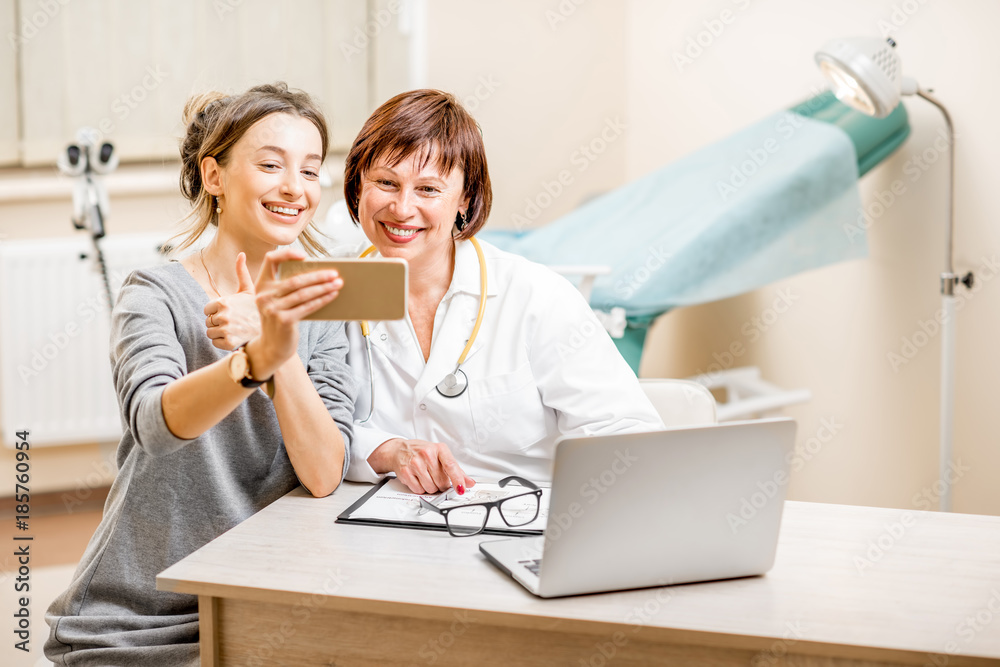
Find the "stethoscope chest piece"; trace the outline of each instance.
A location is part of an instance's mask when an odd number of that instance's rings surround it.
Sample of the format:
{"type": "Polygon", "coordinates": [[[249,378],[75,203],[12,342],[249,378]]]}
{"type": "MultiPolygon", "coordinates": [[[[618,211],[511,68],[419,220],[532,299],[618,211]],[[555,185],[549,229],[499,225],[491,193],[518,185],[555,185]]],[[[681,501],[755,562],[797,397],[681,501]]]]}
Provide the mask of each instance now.
{"type": "MultiPolygon", "coordinates": [[[[468,387],[468,378],[461,368],[469,353],[477,336],[484,317],[487,294],[487,279],[486,262],[483,251],[478,241],[474,237],[469,239],[476,251],[480,272],[480,285],[479,308],[473,329],[459,358],[454,372],[448,374],[436,387],[437,391],[444,397],[453,398],[462,395],[468,387]]],[[[368,321],[361,321],[361,332],[365,339],[369,370],[371,379],[370,388],[370,404],[368,416],[358,423],[364,423],[371,419],[373,413],[375,396],[374,381],[374,373],[372,362],[370,328],[368,321]]],[[[364,257],[376,251],[374,244],[359,256],[364,257]]]]}
{"type": "Polygon", "coordinates": [[[455,372],[448,374],[436,387],[437,391],[443,396],[450,398],[458,397],[465,392],[468,386],[468,380],[466,374],[460,368],[456,368],[455,372]]]}

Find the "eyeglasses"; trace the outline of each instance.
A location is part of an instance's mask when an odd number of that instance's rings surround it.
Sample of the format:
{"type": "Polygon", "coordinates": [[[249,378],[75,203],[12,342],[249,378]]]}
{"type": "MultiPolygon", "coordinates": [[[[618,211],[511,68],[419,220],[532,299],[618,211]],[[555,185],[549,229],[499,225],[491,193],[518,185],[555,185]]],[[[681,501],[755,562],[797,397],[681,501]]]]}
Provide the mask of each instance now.
{"type": "Polygon", "coordinates": [[[527,525],[538,517],[542,490],[532,482],[517,476],[509,476],[499,481],[498,485],[502,488],[512,482],[531,490],[527,492],[491,501],[440,508],[421,498],[420,503],[422,508],[438,513],[444,518],[449,534],[458,537],[471,536],[484,532],[490,512],[496,506],[501,517],[508,526],[515,527],[527,525]]]}

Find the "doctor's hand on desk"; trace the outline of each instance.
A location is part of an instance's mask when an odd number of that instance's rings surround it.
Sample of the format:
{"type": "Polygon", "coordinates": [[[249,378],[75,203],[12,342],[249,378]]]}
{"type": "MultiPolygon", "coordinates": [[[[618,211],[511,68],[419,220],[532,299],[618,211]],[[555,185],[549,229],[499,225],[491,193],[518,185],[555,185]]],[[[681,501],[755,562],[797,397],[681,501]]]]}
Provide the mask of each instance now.
{"type": "Polygon", "coordinates": [[[246,265],[245,254],[239,253],[236,262],[236,271],[239,288],[237,293],[231,295],[223,296],[209,302],[205,307],[207,334],[216,348],[231,351],[260,334],[261,326],[259,313],[255,301],[256,291],[254,282],[246,265]]]}
{"type": "Polygon", "coordinates": [[[475,481],[467,476],[455,460],[448,447],[444,444],[412,439],[393,438],[378,446],[368,458],[368,462],[376,473],[394,472],[399,480],[405,484],[411,492],[420,494],[435,493],[454,487],[459,494],[464,494],[465,490],[475,485],[475,481]]]}

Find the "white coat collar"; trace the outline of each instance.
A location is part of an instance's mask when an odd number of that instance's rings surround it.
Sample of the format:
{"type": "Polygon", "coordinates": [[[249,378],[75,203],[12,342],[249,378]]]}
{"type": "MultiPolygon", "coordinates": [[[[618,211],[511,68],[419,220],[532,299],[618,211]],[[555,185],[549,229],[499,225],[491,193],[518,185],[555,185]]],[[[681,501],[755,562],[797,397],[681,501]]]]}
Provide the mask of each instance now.
{"type": "MultiPolygon", "coordinates": [[[[444,298],[446,299],[457,293],[469,294],[479,298],[481,291],[480,267],[476,251],[472,243],[467,240],[455,242],[455,264],[451,284],[444,298]]],[[[483,247],[487,268],[487,296],[496,296],[498,292],[495,278],[491,280],[491,247],[487,244],[480,243],[483,247]]]]}
{"type": "MultiPolygon", "coordinates": [[[[464,293],[479,297],[481,281],[479,260],[475,248],[469,240],[455,241],[455,264],[451,284],[443,299],[447,299],[456,293],[464,293]]],[[[480,241],[487,267],[487,297],[499,294],[496,281],[490,279],[492,264],[492,246],[487,243],[480,241]]],[[[382,258],[381,254],[376,250],[371,256],[375,258],[382,258]]]]}

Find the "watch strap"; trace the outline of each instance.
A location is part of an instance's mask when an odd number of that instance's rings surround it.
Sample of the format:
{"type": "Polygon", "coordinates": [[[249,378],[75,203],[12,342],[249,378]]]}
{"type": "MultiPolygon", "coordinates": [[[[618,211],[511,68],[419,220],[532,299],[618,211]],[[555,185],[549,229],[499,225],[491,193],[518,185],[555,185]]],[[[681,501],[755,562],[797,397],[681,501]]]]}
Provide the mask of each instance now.
{"type": "Polygon", "coordinates": [[[267,380],[262,381],[254,380],[247,377],[243,377],[240,381],[241,386],[248,388],[256,388],[261,386],[267,382],[267,380]]]}
{"type": "Polygon", "coordinates": [[[239,381],[242,387],[254,389],[272,381],[273,377],[262,380],[257,380],[252,377],[252,367],[249,360],[249,356],[245,350],[247,343],[245,343],[234,350],[234,353],[241,353],[247,358],[247,366],[244,377],[239,381]]]}

